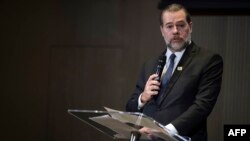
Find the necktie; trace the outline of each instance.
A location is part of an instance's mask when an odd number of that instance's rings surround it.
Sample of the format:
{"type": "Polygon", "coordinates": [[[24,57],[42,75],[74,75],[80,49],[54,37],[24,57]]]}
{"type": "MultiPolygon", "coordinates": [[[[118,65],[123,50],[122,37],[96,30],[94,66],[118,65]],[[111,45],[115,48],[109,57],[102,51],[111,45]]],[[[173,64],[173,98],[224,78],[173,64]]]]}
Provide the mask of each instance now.
{"type": "Polygon", "coordinates": [[[170,58],[169,56],[170,63],[166,73],[163,77],[161,84],[161,89],[158,95],[157,100],[157,104],[159,104],[164,95],[164,93],[167,87],[168,87],[168,83],[172,75],[174,66],[174,60],[176,56],[175,54],[171,54],[170,58]]]}

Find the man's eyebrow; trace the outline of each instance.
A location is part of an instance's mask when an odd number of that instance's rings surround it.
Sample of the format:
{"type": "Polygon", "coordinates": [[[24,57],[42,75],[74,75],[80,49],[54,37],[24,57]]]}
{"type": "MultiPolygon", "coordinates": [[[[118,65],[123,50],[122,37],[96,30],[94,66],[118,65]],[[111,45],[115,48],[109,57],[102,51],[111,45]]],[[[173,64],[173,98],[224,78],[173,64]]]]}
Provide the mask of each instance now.
{"type": "Polygon", "coordinates": [[[173,24],[173,22],[169,22],[164,25],[166,25],[173,24]]]}
{"type": "Polygon", "coordinates": [[[175,22],[177,23],[185,23],[185,21],[183,20],[179,21],[175,22]]]}

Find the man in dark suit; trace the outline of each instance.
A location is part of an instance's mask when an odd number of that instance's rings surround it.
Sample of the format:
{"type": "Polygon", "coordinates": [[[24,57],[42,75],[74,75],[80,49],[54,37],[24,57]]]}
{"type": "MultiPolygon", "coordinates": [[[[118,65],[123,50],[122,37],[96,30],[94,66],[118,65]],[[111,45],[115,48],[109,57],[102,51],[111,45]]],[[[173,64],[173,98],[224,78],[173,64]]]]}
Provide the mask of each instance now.
{"type": "MultiPolygon", "coordinates": [[[[177,134],[191,137],[192,141],[207,141],[207,131],[206,126],[207,118],[215,105],[221,86],[223,67],[223,61],[220,55],[199,47],[191,40],[192,24],[191,18],[188,12],[182,5],[176,4],[172,4],[164,8],[161,13],[160,28],[163,37],[166,43],[166,50],[161,54],[166,56],[166,65],[165,65],[161,76],[155,74],[158,62],[158,57],[155,58],[145,63],[138,81],[134,92],[128,101],[126,106],[126,110],[132,112],[142,112],[151,117],[165,126],[167,131],[172,135],[177,134]],[[156,81],[158,77],[162,77],[160,81],[156,81]],[[164,77],[170,74],[170,78],[164,77]],[[161,84],[166,80],[166,84],[161,84]]],[[[150,128],[145,127],[141,129],[141,133],[151,134],[150,128]]]]}

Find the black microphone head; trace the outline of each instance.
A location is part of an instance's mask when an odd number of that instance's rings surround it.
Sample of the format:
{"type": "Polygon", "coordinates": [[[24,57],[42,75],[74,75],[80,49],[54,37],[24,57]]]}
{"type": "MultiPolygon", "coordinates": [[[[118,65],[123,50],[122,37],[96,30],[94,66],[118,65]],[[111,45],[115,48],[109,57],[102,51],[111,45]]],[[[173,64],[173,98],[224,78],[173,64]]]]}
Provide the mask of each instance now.
{"type": "Polygon", "coordinates": [[[156,80],[160,81],[160,76],[161,78],[162,71],[165,65],[166,61],[166,56],[165,55],[161,55],[158,59],[158,62],[156,70],[156,74],[158,74],[158,78],[156,80]]]}
{"type": "Polygon", "coordinates": [[[164,66],[166,62],[166,56],[165,55],[161,55],[160,57],[159,55],[158,64],[160,65],[164,67],[164,66]]]}

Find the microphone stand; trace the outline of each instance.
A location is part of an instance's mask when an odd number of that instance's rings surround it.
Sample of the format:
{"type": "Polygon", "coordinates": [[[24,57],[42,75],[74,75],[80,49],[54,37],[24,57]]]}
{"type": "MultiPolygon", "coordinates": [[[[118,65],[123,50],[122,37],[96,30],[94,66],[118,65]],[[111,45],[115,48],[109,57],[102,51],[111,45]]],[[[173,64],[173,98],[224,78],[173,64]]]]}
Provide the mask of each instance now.
{"type": "Polygon", "coordinates": [[[139,131],[133,131],[131,132],[130,141],[139,141],[141,134],[139,131]]]}

